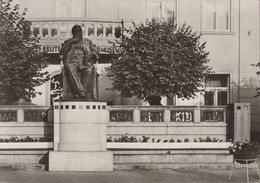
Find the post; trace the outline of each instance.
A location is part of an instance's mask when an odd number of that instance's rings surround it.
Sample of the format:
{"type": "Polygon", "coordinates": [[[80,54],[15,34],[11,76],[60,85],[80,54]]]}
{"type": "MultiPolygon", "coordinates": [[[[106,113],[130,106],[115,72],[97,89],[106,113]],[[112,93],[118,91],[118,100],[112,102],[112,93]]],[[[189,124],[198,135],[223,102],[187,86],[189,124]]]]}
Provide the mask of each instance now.
{"type": "Polygon", "coordinates": [[[17,122],[19,123],[23,123],[24,121],[24,110],[22,108],[18,108],[17,113],[17,122]]]}
{"type": "Polygon", "coordinates": [[[196,107],[194,110],[194,123],[200,123],[201,122],[201,118],[200,113],[201,111],[199,107],[196,107]]]}
{"type": "Polygon", "coordinates": [[[140,123],[140,110],[138,109],[134,109],[133,112],[133,123],[140,123]]]}
{"type": "Polygon", "coordinates": [[[170,123],[171,113],[172,112],[168,109],[165,109],[164,112],[164,123],[170,123]]]}
{"type": "Polygon", "coordinates": [[[250,131],[251,127],[250,110],[250,103],[235,103],[234,106],[234,141],[246,141],[244,140],[250,141],[250,131]]]}

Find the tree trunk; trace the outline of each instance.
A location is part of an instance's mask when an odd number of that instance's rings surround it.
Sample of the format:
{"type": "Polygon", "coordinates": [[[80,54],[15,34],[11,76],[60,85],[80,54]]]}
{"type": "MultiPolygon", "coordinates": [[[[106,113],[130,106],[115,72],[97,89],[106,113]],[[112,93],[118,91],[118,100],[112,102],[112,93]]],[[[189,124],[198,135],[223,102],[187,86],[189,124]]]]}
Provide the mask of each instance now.
{"type": "Polygon", "coordinates": [[[149,102],[150,105],[161,105],[161,97],[159,96],[150,96],[146,98],[146,101],[149,102]]]}

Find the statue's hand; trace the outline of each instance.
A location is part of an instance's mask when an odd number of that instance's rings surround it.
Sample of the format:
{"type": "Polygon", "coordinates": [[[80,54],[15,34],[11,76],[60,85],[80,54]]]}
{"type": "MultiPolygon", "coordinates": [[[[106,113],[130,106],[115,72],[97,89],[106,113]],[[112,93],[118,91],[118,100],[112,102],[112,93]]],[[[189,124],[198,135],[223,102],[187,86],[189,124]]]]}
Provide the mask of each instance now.
{"type": "Polygon", "coordinates": [[[72,38],[70,41],[71,44],[74,44],[79,42],[81,40],[78,38],[72,38]]]}
{"type": "Polygon", "coordinates": [[[97,53],[93,52],[91,53],[91,57],[94,61],[95,60],[99,59],[99,57],[97,53]]]}

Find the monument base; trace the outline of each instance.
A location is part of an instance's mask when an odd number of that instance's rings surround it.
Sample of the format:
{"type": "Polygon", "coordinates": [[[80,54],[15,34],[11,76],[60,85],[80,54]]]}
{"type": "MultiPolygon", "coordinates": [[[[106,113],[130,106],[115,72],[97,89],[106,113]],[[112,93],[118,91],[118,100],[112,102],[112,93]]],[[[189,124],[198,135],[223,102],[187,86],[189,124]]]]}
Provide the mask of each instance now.
{"type": "Polygon", "coordinates": [[[91,101],[60,101],[58,102],[54,102],[54,151],[49,153],[49,171],[113,171],[113,153],[106,150],[106,126],[109,118],[109,114],[105,102],[91,101]]]}
{"type": "Polygon", "coordinates": [[[104,152],[73,152],[51,151],[49,154],[49,171],[113,171],[113,153],[108,151],[104,152]]]}

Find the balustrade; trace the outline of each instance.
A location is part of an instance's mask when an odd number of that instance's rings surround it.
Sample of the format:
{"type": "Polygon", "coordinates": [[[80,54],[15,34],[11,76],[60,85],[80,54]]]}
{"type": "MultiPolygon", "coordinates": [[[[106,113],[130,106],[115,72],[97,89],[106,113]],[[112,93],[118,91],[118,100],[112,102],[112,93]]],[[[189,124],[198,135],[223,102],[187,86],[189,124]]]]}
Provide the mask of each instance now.
{"type": "MultiPolygon", "coordinates": [[[[114,106],[108,107],[109,113],[109,122],[156,122],[162,122],[166,123],[169,122],[173,123],[186,122],[190,123],[199,122],[226,122],[226,107],[208,107],[210,108],[202,107],[201,108],[195,107],[159,107],[154,108],[150,106],[144,107],[145,106],[136,107],[114,106]]],[[[48,121],[49,107],[33,106],[18,106],[16,107],[0,107],[0,122],[44,122],[48,121]]]]}
{"type": "Polygon", "coordinates": [[[58,20],[52,19],[50,20],[30,20],[32,23],[32,30],[35,37],[38,37],[42,40],[53,40],[60,39],[64,40],[69,38],[72,37],[71,30],[72,27],[76,24],[78,24],[82,26],[83,30],[83,37],[91,39],[112,41],[113,40],[118,40],[121,38],[122,34],[123,26],[123,22],[117,21],[106,21],[84,20],[58,20]]]}
{"type": "Polygon", "coordinates": [[[143,107],[128,107],[127,109],[123,106],[112,106],[108,108],[110,115],[110,122],[162,122],[166,123],[168,122],[175,123],[186,122],[190,123],[211,122],[226,122],[226,107],[219,108],[221,107],[208,107],[210,108],[202,107],[168,107],[154,108],[150,106],[146,107],[142,106],[143,107]]]}

